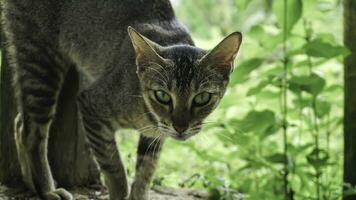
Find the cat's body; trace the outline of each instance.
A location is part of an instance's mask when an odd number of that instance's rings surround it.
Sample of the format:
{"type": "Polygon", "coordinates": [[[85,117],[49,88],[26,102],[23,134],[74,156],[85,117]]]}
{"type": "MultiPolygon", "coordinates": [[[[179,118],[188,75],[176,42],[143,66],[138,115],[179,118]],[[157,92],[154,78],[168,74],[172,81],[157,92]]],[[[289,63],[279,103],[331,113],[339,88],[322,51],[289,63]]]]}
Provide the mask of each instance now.
{"type": "Polygon", "coordinates": [[[176,19],[169,0],[102,0],[98,1],[86,0],[77,1],[39,0],[34,1],[12,0],[4,0],[2,4],[3,12],[2,18],[6,37],[8,54],[13,64],[15,79],[15,85],[20,113],[16,120],[16,142],[22,170],[25,182],[44,199],[72,199],[71,195],[63,189],[56,189],[46,157],[48,132],[56,107],[57,97],[67,71],[73,64],[89,82],[79,96],[79,104],[90,145],[105,177],[111,199],[127,199],[129,194],[126,173],[114,140],[114,132],[121,128],[134,128],[141,133],[139,144],[136,176],[131,191],[131,199],[143,200],[148,198],[149,186],[163,141],[167,134],[179,139],[187,139],[189,130],[194,135],[200,130],[201,122],[216,106],[225,90],[233,59],[237,52],[241,36],[235,34],[233,40],[227,42],[234,46],[229,49],[227,43],[224,47],[228,52],[218,52],[207,56],[206,51],[196,48],[188,32],[176,19]],[[216,63],[213,59],[231,66],[215,71],[205,69],[199,65],[211,65],[207,62],[216,63]],[[194,102],[204,102],[210,107],[204,108],[202,104],[195,112],[193,102],[187,103],[195,91],[194,102]],[[199,96],[200,84],[206,84],[211,82],[210,86],[204,94],[199,96]],[[132,29],[127,32],[129,26],[134,27],[138,32],[132,29]],[[229,61],[223,59],[222,53],[229,61]]]}

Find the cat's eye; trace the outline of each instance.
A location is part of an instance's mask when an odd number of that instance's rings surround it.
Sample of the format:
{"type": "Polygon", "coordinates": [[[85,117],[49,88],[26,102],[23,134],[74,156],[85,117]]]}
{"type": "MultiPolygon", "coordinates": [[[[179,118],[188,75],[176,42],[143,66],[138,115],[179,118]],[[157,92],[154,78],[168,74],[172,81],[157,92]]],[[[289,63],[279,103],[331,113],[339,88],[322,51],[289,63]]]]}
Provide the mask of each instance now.
{"type": "Polygon", "coordinates": [[[193,102],[195,106],[203,106],[209,103],[211,99],[212,94],[207,92],[203,92],[199,94],[194,97],[193,102]]]}
{"type": "Polygon", "coordinates": [[[157,90],[153,92],[155,93],[154,94],[157,101],[163,104],[167,105],[171,102],[171,98],[170,95],[165,92],[161,90],[157,90]]]}

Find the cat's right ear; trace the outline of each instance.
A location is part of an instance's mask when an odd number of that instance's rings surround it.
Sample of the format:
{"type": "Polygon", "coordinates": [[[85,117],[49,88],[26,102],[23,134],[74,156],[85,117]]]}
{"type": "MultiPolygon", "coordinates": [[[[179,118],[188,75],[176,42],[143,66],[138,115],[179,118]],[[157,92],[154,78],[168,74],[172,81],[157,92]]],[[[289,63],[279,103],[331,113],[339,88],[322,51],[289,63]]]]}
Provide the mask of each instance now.
{"type": "Polygon", "coordinates": [[[233,70],[234,61],[237,54],[240,48],[240,47],[242,40],[242,34],[239,32],[236,32],[232,33],[226,37],[215,47],[206,55],[200,60],[200,62],[209,67],[226,77],[230,75],[233,70]]]}
{"type": "Polygon", "coordinates": [[[128,28],[128,32],[136,54],[136,64],[139,70],[144,70],[145,66],[149,66],[153,64],[160,64],[164,62],[164,58],[163,58],[157,53],[155,49],[157,49],[161,47],[156,43],[150,40],[139,33],[133,28],[129,26],[128,28]]]}

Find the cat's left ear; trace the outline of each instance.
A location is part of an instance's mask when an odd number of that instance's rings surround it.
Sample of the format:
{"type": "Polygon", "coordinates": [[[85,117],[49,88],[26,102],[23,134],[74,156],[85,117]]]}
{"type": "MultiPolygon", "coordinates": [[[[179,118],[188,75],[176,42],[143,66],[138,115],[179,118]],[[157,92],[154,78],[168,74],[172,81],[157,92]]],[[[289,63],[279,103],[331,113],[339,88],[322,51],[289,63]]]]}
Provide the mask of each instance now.
{"type": "Polygon", "coordinates": [[[136,64],[139,70],[142,69],[142,70],[147,66],[155,63],[157,64],[161,64],[165,62],[165,59],[160,56],[156,51],[156,49],[158,49],[162,48],[161,46],[145,37],[139,33],[133,28],[132,27],[128,27],[128,32],[136,54],[136,64]]]}
{"type": "Polygon", "coordinates": [[[201,59],[201,63],[206,66],[213,68],[224,75],[224,76],[228,76],[232,71],[233,70],[234,60],[239,50],[242,40],[242,34],[239,32],[234,32],[226,37],[214,48],[209,52],[201,59]]]}

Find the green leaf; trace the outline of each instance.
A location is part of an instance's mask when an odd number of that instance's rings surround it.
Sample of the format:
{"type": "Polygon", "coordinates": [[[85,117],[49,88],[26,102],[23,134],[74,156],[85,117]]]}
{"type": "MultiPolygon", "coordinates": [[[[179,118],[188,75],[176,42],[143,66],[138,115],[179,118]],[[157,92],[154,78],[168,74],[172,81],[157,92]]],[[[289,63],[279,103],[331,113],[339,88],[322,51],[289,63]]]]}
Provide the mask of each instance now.
{"type": "Polygon", "coordinates": [[[313,99],[312,97],[303,97],[305,98],[300,99],[302,98],[297,98],[293,100],[293,104],[297,107],[302,109],[308,107],[312,107],[313,99]]]}
{"type": "Polygon", "coordinates": [[[273,91],[266,88],[267,89],[260,91],[262,92],[257,93],[255,97],[257,98],[257,100],[264,102],[266,102],[266,100],[271,101],[275,101],[279,99],[280,95],[281,94],[277,91],[273,91]]]}
{"type": "Polygon", "coordinates": [[[298,94],[299,93],[302,91],[304,91],[311,94],[315,96],[319,94],[323,89],[325,87],[326,83],[325,79],[314,73],[309,76],[293,76],[289,81],[289,89],[294,92],[298,94]]]}
{"type": "Polygon", "coordinates": [[[325,116],[329,113],[330,113],[331,108],[331,104],[325,100],[319,99],[316,102],[316,114],[318,118],[323,118],[325,116]]]}
{"type": "Polygon", "coordinates": [[[249,4],[249,3],[253,2],[250,0],[235,0],[235,2],[238,8],[242,10],[245,10],[249,4]]]}
{"type": "Polygon", "coordinates": [[[263,63],[263,59],[261,58],[251,58],[253,59],[246,60],[238,66],[236,68],[232,74],[231,85],[236,85],[234,84],[242,83],[248,80],[251,72],[256,69],[263,63]]]}
{"type": "MultiPolygon", "coordinates": [[[[283,38],[283,34],[281,33],[272,33],[265,30],[269,28],[264,28],[267,26],[263,26],[260,24],[252,27],[248,34],[249,37],[251,37],[261,45],[261,47],[262,47],[267,50],[270,51],[276,48],[276,46],[280,44],[282,42],[283,38]]],[[[268,54],[270,54],[270,52],[265,52],[268,54]]]]}
{"type": "Polygon", "coordinates": [[[271,81],[269,80],[264,80],[262,81],[256,86],[252,88],[248,91],[247,96],[251,96],[256,94],[262,91],[262,89],[266,87],[269,83],[270,84],[271,81]]]}
{"type": "Polygon", "coordinates": [[[327,58],[332,58],[338,56],[346,56],[349,54],[349,50],[343,46],[333,45],[321,39],[316,39],[312,41],[306,44],[305,44],[303,48],[307,55],[314,57],[327,58]]]}
{"type": "Polygon", "coordinates": [[[288,144],[288,148],[289,152],[288,153],[295,157],[300,154],[305,155],[307,150],[308,151],[315,145],[312,143],[305,143],[307,144],[299,145],[288,144]]]}
{"type": "Polygon", "coordinates": [[[340,84],[334,84],[332,85],[331,85],[325,89],[326,92],[338,94],[339,92],[343,92],[343,88],[344,89],[342,85],[340,84]]]}
{"type": "Polygon", "coordinates": [[[239,129],[244,132],[253,132],[257,134],[262,137],[265,137],[274,133],[278,130],[279,127],[274,112],[270,110],[264,110],[262,111],[251,111],[241,120],[236,120],[234,121],[234,125],[239,129]]]}
{"type": "Polygon", "coordinates": [[[312,165],[315,169],[319,169],[319,168],[327,165],[328,164],[329,156],[327,151],[320,149],[315,148],[307,157],[307,159],[308,163],[312,165]]]}
{"type": "Polygon", "coordinates": [[[263,40],[266,35],[265,31],[264,31],[262,26],[260,25],[257,25],[253,26],[249,32],[249,36],[254,38],[255,39],[263,40]]]}
{"type": "Polygon", "coordinates": [[[350,197],[356,195],[356,186],[352,186],[352,184],[348,183],[344,183],[344,197],[350,197]]]}
{"type": "Polygon", "coordinates": [[[213,199],[221,199],[221,195],[219,190],[215,188],[209,188],[209,196],[213,199]]]}
{"type": "Polygon", "coordinates": [[[272,163],[281,164],[283,164],[285,162],[286,156],[284,154],[280,153],[277,153],[273,154],[269,156],[266,157],[266,160],[272,163]]]}
{"type": "Polygon", "coordinates": [[[291,31],[293,27],[298,21],[301,17],[302,15],[302,11],[303,7],[302,0],[290,0],[286,1],[282,0],[278,0],[273,2],[273,11],[277,18],[278,25],[282,30],[284,26],[285,16],[285,7],[284,2],[287,2],[286,9],[287,7],[286,13],[287,15],[286,20],[287,18],[286,25],[286,30],[288,34],[291,31]]]}
{"type": "MultiPolygon", "coordinates": [[[[330,102],[323,99],[317,98],[316,102],[316,114],[318,118],[322,118],[326,116],[329,112],[330,114],[331,106],[330,102]]],[[[293,100],[293,104],[300,108],[305,108],[307,107],[312,108],[313,106],[313,98],[311,97],[305,97],[302,99],[295,99],[293,100]]]]}
{"type": "Polygon", "coordinates": [[[316,39],[317,38],[334,46],[338,44],[338,43],[334,35],[330,33],[328,33],[322,32],[324,33],[319,33],[316,35],[316,39]]]}

